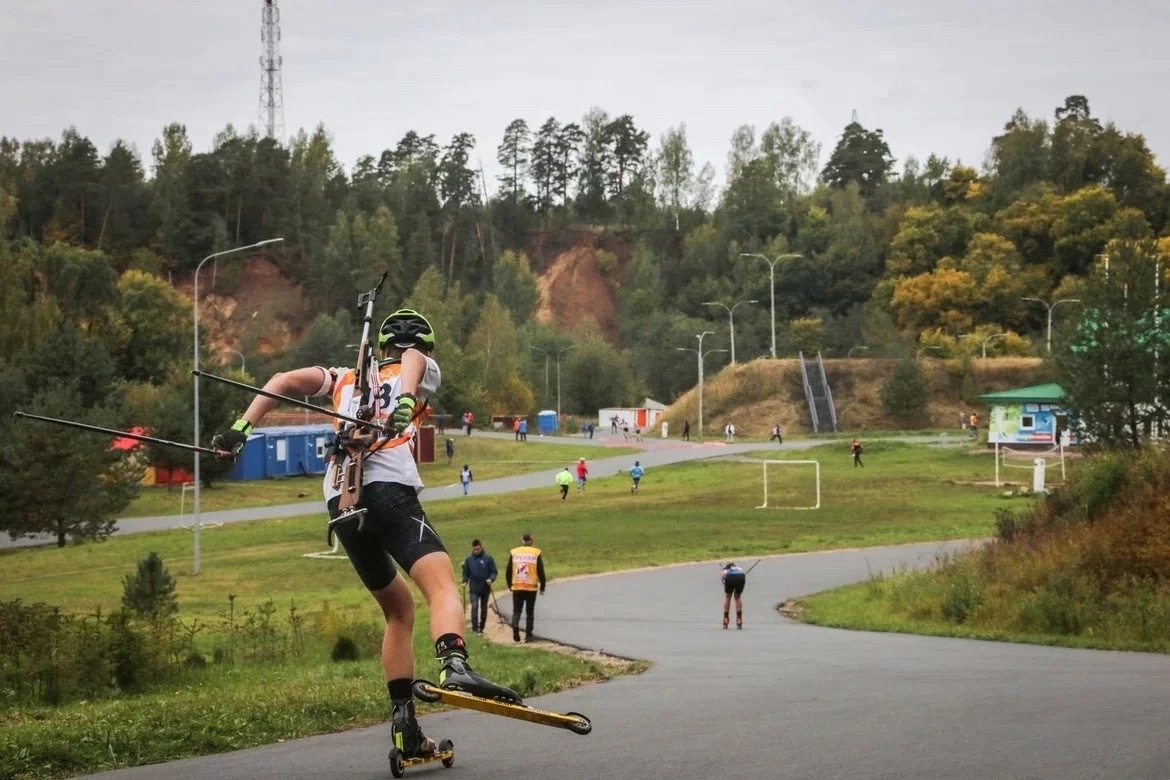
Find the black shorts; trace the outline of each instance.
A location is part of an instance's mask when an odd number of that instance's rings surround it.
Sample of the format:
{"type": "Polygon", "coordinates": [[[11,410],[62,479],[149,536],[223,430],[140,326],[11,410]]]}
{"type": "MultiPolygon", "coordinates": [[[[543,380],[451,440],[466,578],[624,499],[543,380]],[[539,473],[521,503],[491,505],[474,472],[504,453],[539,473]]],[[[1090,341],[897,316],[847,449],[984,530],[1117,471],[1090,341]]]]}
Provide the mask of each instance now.
{"type": "MultiPolygon", "coordinates": [[[[376,482],[363,485],[359,506],[368,509],[359,529],[357,520],[350,520],[337,525],[334,531],[362,582],[372,592],[387,586],[396,576],[395,562],[408,573],[418,560],[433,552],[448,552],[422,508],[415,488],[395,483],[376,482]]],[[[328,509],[331,519],[339,515],[340,496],[329,500],[328,509]]]]}
{"type": "Polygon", "coordinates": [[[724,580],[724,584],[725,594],[739,596],[743,593],[746,582],[746,574],[738,573],[740,574],[727,574],[724,580]]]}

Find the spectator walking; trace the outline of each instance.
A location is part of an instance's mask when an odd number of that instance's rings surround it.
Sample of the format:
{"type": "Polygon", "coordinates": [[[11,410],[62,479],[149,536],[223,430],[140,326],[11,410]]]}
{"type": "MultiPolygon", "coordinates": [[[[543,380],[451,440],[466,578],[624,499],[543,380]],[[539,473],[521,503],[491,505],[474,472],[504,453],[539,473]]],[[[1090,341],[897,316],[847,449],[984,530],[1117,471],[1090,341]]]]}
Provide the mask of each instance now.
{"type": "Polygon", "coordinates": [[[484,631],[488,608],[488,600],[491,593],[491,584],[497,579],[498,571],[493,557],[485,551],[479,539],[473,539],[471,554],[465,558],[462,567],[462,581],[470,596],[470,604],[472,631],[481,635],[484,631]]]}
{"type": "Polygon", "coordinates": [[[544,594],[546,585],[546,578],[542,551],[534,545],[534,537],[529,533],[525,533],[522,538],[522,545],[511,549],[506,568],[506,581],[513,598],[512,621],[513,641],[521,642],[519,626],[522,611],[526,613],[524,642],[531,642],[533,638],[534,614],[537,593],[544,594]]]}
{"type": "Polygon", "coordinates": [[[864,467],[861,457],[863,450],[862,446],[858,439],[854,438],[851,443],[851,451],[854,467],[864,467]]]}
{"type": "Polygon", "coordinates": [[[727,443],[731,443],[734,441],[735,431],[735,426],[730,422],[728,422],[725,427],[725,434],[727,443]]]}
{"type": "Polygon", "coordinates": [[[584,458],[580,458],[576,465],[576,472],[577,488],[579,492],[584,492],[587,480],[588,473],[588,469],[584,458]]]}
{"type": "Polygon", "coordinates": [[[455,452],[455,447],[453,438],[447,437],[445,445],[445,450],[447,461],[447,465],[451,465],[452,463],[455,452]]]}
{"type": "Polygon", "coordinates": [[[774,439],[779,443],[783,443],[781,427],[779,423],[776,423],[772,430],[772,434],[769,440],[770,441],[774,439]]]}
{"type": "Polygon", "coordinates": [[[463,491],[463,495],[468,495],[470,485],[473,480],[473,476],[472,472],[467,464],[465,464],[462,469],[460,476],[463,491]]]}
{"type": "Polygon", "coordinates": [[[526,418],[522,418],[519,422],[519,435],[521,443],[527,441],[528,426],[528,422],[526,418]]]}
{"type": "Polygon", "coordinates": [[[682,435],[682,440],[686,441],[690,441],[690,425],[689,420],[684,420],[682,435]]]}

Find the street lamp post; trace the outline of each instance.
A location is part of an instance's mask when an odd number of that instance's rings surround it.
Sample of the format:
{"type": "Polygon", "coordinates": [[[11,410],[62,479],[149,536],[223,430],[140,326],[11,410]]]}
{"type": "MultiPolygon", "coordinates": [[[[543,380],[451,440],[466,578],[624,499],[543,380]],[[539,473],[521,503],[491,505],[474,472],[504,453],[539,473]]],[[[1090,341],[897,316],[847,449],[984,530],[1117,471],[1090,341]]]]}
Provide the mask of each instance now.
{"type": "MultiPolygon", "coordinates": [[[[199,273],[205,263],[213,259],[227,255],[255,249],[283,241],[283,238],[275,238],[211,254],[200,261],[195,270],[194,279],[193,333],[194,339],[193,364],[195,372],[199,371],[199,273]]],[[[199,575],[201,571],[200,529],[200,496],[201,482],[200,453],[196,452],[194,456],[193,496],[194,532],[194,574],[199,575]]],[[[197,448],[200,443],[200,379],[198,374],[194,373],[194,444],[197,448]]]]}
{"type": "Polygon", "coordinates": [[[696,336],[699,342],[699,349],[691,348],[676,348],[676,351],[689,351],[696,352],[697,357],[698,379],[698,428],[700,437],[703,437],[703,399],[704,377],[704,357],[715,352],[727,352],[727,349],[712,349],[704,353],[702,350],[702,340],[707,335],[713,335],[712,331],[706,331],[696,336]]]}
{"type": "Polygon", "coordinates": [[[1047,329],[1046,342],[1047,352],[1051,355],[1053,314],[1053,310],[1058,304],[1066,302],[1079,302],[1080,299],[1074,298],[1059,299],[1051,303],[1042,299],[1033,297],[1023,297],[1021,300],[1038,302],[1046,307],[1047,311],[1047,329]]]}
{"type": "Polygon", "coordinates": [[[245,357],[242,352],[234,349],[229,349],[229,351],[237,355],[241,358],[241,371],[246,371],[246,362],[245,357]]]}
{"type": "Polygon", "coordinates": [[[558,350],[556,361],[557,389],[557,416],[558,434],[561,421],[561,371],[560,367],[561,361],[561,355],[566,352],[575,348],[575,344],[558,350]]]}
{"type": "Polygon", "coordinates": [[[547,403],[549,395],[549,364],[548,362],[549,356],[547,351],[538,347],[530,345],[529,348],[544,354],[544,383],[545,387],[544,398],[545,403],[547,403]]]}
{"type": "Polygon", "coordinates": [[[942,348],[938,346],[926,346],[919,348],[916,354],[916,360],[920,358],[923,351],[931,350],[942,351],[942,348]]]}
{"type": "Polygon", "coordinates": [[[1004,333],[997,334],[994,334],[981,341],[981,357],[986,360],[986,350],[987,344],[998,338],[1006,338],[1008,334],[1004,333]]]}
{"type": "Polygon", "coordinates": [[[851,347],[848,351],[847,355],[847,359],[851,357],[854,351],[857,350],[867,351],[869,347],[861,345],[856,345],[858,346],[851,347]]]}
{"type": "Polygon", "coordinates": [[[731,350],[730,359],[732,364],[736,363],[735,356],[734,309],[745,303],[752,304],[759,302],[753,298],[753,300],[739,301],[730,307],[725,304],[717,302],[705,302],[701,305],[708,306],[718,306],[723,308],[729,312],[731,350]]]}
{"type": "Polygon", "coordinates": [[[776,359],[775,293],[774,269],[779,260],[800,258],[804,256],[796,253],[788,253],[780,255],[774,259],[770,259],[764,255],[755,253],[741,253],[740,257],[755,257],[763,260],[769,265],[770,277],[771,325],[771,358],[776,359]]]}

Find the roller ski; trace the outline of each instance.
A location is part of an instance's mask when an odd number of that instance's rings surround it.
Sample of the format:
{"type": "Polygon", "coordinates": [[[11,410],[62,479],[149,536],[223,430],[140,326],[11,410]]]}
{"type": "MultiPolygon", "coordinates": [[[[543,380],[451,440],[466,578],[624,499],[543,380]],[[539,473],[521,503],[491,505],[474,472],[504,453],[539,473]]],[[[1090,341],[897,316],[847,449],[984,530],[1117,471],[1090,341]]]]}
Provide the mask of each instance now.
{"type": "Polygon", "coordinates": [[[442,703],[457,707],[569,730],[576,734],[585,735],[591,732],[591,721],[579,713],[560,713],[534,708],[524,704],[521,697],[506,687],[494,684],[474,673],[463,658],[456,655],[444,660],[439,687],[426,680],[416,680],[412,686],[413,695],[423,702],[442,703]]]}
{"type": "Polygon", "coordinates": [[[392,720],[393,746],[388,756],[393,777],[402,778],[407,767],[441,761],[446,769],[454,765],[453,741],[444,740],[437,744],[431,739],[424,735],[416,719],[413,700],[395,702],[392,720]]]}

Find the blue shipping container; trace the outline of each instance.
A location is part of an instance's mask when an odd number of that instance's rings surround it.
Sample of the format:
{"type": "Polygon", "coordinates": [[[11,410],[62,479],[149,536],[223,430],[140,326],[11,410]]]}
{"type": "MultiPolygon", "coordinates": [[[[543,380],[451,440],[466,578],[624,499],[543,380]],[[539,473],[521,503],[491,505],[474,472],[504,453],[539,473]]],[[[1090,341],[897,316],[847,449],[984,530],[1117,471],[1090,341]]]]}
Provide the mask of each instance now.
{"type": "Polygon", "coordinates": [[[306,426],[287,426],[255,429],[229,478],[247,480],[326,473],[327,446],[333,435],[333,429],[330,423],[306,426]]]}

